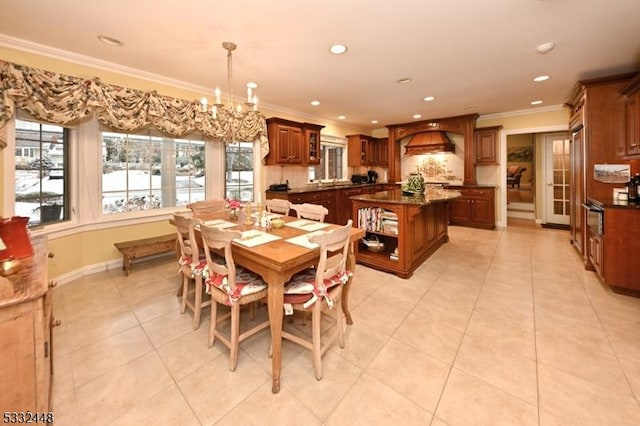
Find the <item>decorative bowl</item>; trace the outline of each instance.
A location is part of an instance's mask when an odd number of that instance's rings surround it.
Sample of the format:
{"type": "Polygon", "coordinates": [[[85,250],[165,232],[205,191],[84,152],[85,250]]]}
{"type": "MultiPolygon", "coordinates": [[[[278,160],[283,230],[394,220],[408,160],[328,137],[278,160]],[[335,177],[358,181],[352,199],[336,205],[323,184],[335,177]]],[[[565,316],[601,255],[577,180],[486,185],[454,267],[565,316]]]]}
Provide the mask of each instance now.
{"type": "Polygon", "coordinates": [[[285,222],[283,219],[272,219],[270,222],[272,227],[276,229],[281,228],[284,226],[285,222]]]}
{"type": "Polygon", "coordinates": [[[373,238],[369,240],[363,239],[363,242],[367,248],[367,250],[371,252],[378,253],[382,252],[384,249],[384,243],[379,241],[377,238],[373,238]]]}

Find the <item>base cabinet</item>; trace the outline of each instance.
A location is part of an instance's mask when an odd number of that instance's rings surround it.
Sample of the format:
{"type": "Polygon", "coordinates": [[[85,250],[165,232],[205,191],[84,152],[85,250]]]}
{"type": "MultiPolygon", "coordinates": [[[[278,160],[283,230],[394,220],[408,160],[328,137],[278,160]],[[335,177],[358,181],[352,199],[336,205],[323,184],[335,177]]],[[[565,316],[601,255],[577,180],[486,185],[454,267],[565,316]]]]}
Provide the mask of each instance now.
{"type": "Polygon", "coordinates": [[[450,202],[450,215],[450,224],[490,229],[495,229],[495,188],[459,187],[453,187],[449,188],[460,192],[462,196],[450,202]]]}
{"type": "Polygon", "coordinates": [[[33,238],[34,257],[24,262],[24,266],[17,274],[7,277],[10,284],[3,283],[0,301],[0,363],[0,407],[7,412],[22,412],[41,413],[50,411],[51,407],[50,399],[52,367],[51,338],[52,314],[51,293],[48,288],[46,267],[47,268],[46,237],[33,238]]]}
{"type": "Polygon", "coordinates": [[[640,203],[629,203],[629,206],[604,208],[604,233],[600,238],[591,231],[593,240],[593,253],[589,253],[589,257],[596,271],[602,277],[604,282],[616,292],[640,297],[640,275],[638,271],[637,255],[640,251],[640,203]]]}
{"type": "Polygon", "coordinates": [[[589,249],[588,256],[591,264],[596,272],[600,277],[600,278],[604,278],[603,265],[603,238],[592,230],[590,228],[589,233],[589,249]]]}

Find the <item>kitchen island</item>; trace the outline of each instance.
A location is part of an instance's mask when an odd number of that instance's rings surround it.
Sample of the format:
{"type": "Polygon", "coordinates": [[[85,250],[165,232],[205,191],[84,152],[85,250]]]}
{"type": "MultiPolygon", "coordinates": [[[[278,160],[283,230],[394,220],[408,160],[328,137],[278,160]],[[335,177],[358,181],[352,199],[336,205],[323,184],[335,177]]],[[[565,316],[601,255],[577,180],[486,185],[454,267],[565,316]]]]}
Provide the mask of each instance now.
{"type": "Polygon", "coordinates": [[[365,239],[361,240],[355,248],[356,261],[369,267],[393,273],[402,278],[409,278],[420,265],[443,244],[448,241],[449,202],[461,196],[458,191],[435,188],[427,188],[423,194],[408,196],[399,189],[352,196],[354,225],[366,231],[365,239]]]}

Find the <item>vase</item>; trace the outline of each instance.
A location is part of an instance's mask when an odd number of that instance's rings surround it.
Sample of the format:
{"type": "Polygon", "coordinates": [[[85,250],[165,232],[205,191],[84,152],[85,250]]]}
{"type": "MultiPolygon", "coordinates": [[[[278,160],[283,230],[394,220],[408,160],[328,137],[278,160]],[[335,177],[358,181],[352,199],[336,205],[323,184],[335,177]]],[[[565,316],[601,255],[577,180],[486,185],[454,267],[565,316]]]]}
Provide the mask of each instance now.
{"type": "Polygon", "coordinates": [[[229,215],[230,219],[230,220],[234,220],[234,221],[238,219],[239,215],[238,209],[230,209],[229,215]]]}

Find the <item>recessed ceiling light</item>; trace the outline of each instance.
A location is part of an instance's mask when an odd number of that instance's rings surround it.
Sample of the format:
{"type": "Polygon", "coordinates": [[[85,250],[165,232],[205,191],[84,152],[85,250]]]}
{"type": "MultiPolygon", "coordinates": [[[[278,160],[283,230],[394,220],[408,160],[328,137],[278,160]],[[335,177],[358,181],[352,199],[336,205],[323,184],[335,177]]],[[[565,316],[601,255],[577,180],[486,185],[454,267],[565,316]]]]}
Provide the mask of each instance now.
{"type": "Polygon", "coordinates": [[[552,42],[546,42],[548,43],[544,43],[537,46],[536,49],[538,53],[545,54],[549,52],[554,49],[556,43],[552,42]]]}
{"type": "Polygon", "coordinates": [[[536,82],[540,82],[545,81],[551,78],[550,77],[549,75],[541,75],[539,76],[534,77],[533,81],[536,82]]]}
{"type": "Polygon", "coordinates": [[[413,117],[414,119],[418,119],[422,118],[422,115],[420,114],[414,114],[413,117]]]}
{"type": "Polygon", "coordinates": [[[316,100],[313,100],[309,103],[313,106],[316,106],[320,105],[320,102],[316,100]]]}
{"type": "Polygon", "coordinates": [[[346,118],[346,116],[342,115],[338,116],[338,119],[341,120],[345,120],[346,118]]]}
{"type": "Polygon", "coordinates": [[[377,124],[380,122],[377,120],[371,120],[371,124],[377,124]]]}
{"type": "Polygon", "coordinates": [[[116,47],[122,46],[122,42],[121,41],[114,38],[102,35],[101,35],[99,36],[98,37],[99,41],[110,46],[118,46],[116,47]]]}
{"type": "Polygon", "coordinates": [[[249,88],[253,89],[258,88],[258,84],[254,82],[248,82],[246,85],[247,88],[249,88]]]}
{"type": "Polygon", "coordinates": [[[468,111],[475,110],[477,107],[475,105],[469,105],[471,106],[467,106],[463,109],[466,111],[468,111]]]}
{"type": "Polygon", "coordinates": [[[411,78],[407,77],[403,78],[401,78],[397,80],[397,83],[402,84],[406,84],[411,82],[412,80],[411,78]]]}
{"type": "Polygon", "coordinates": [[[337,55],[345,53],[347,50],[347,46],[345,45],[339,44],[335,44],[330,47],[330,52],[337,55]]]}
{"type": "Polygon", "coordinates": [[[422,99],[426,102],[430,102],[435,100],[435,97],[431,96],[427,96],[422,99]]]}
{"type": "Polygon", "coordinates": [[[532,105],[539,105],[543,103],[543,101],[541,100],[534,100],[536,101],[532,101],[531,104],[532,105]]]}

